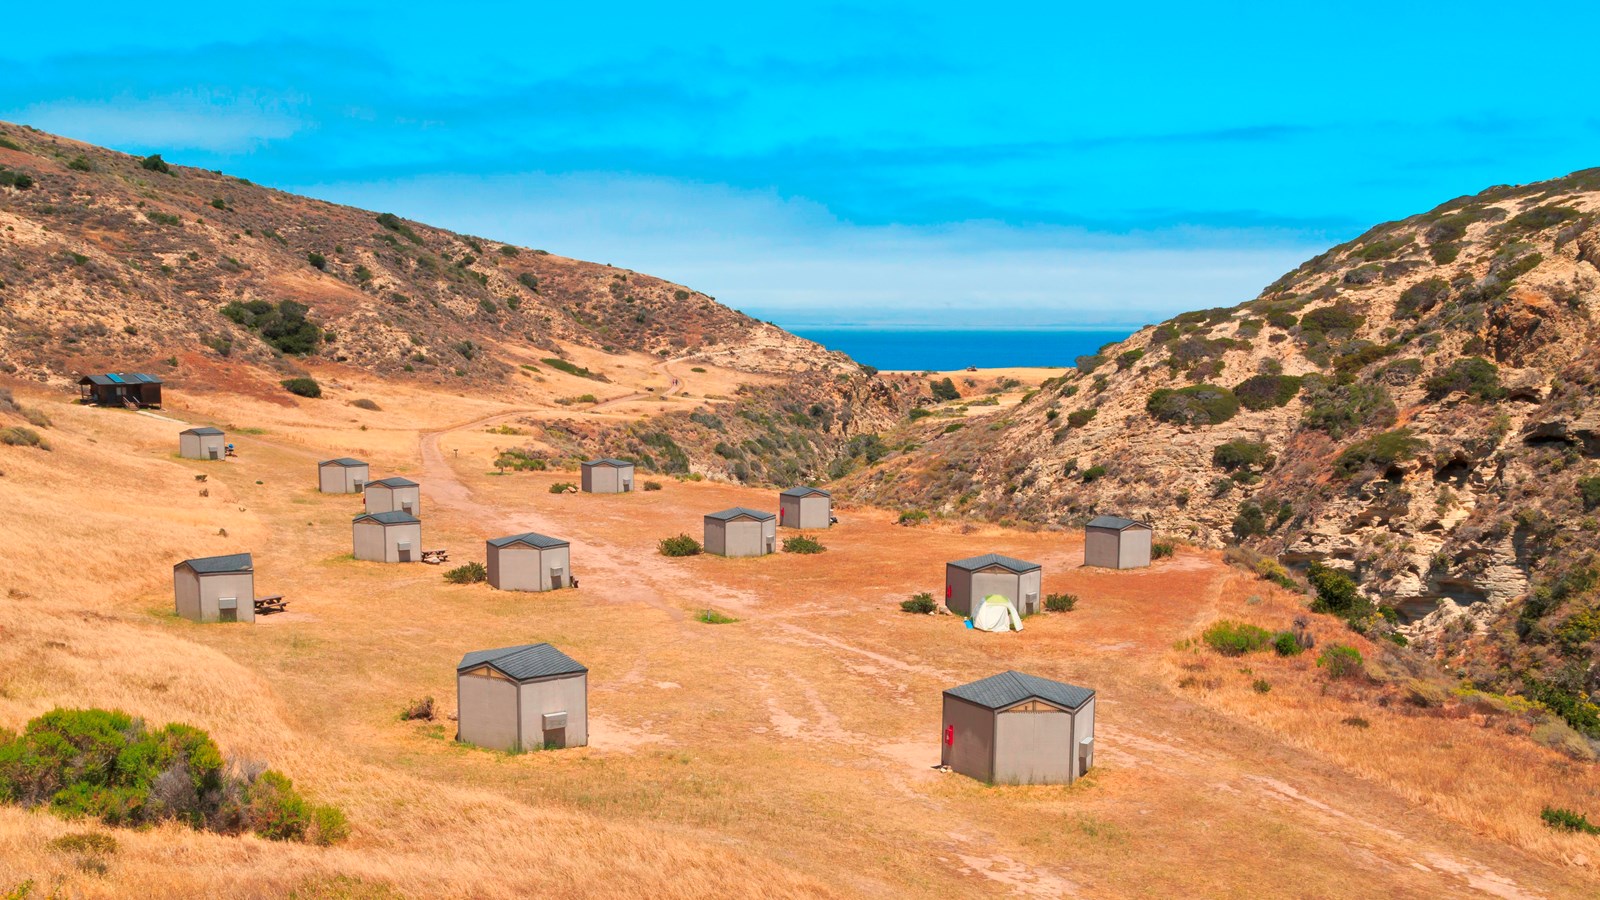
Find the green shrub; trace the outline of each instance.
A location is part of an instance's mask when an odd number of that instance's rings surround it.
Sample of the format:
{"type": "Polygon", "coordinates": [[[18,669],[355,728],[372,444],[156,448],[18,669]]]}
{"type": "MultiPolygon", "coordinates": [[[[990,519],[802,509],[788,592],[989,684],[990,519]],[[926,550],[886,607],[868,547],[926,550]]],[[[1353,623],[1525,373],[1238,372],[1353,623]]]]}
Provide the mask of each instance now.
{"type": "Polygon", "coordinates": [[[1275,459],[1264,442],[1256,442],[1245,439],[1237,439],[1217,446],[1213,451],[1212,464],[1227,471],[1246,469],[1267,469],[1273,465],[1275,459]]]}
{"type": "Polygon", "coordinates": [[[929,520],[929,513],[923,510],[907,510],[901,512],[897,519],[897,524],[904,526],[913,526],[918,525],[929,520]]]}
{"type": "Polygon", "coordinates": [[[509,469],[516,471],[545,471],[549,466],[545,459],[534,456],[522,448],[509,448],[499,452],[494,462],[495,467],[502,470],[509,469]]]}
{"type": "Polygon", "coordinates": [[[1179,389],[1158,389],[1149,396],[1146,405],[1147,413],[1157,420],[1184,425],[1213,425],[1227,421],[1237,413],[1239,406],[1238,400],[1228,388],[1203,383],[1179,389]]]}
{"type": "Polygon", "coordinates": [[[310,822],[310,814],[307,804],[295,791],[291,779],[279,772],[269,769],[260,774],[244,793],[248,818],[255,824],[253,830],[261,836],[270,840],[299,840],[304,838],[310,822]]]}
{"type": "Polygon", "coordinates": [[[311,843],[320,846],[329,846],[342,842],[349,836],[350,830],[347,817],[339,808],[329,805],[318,805],[311,808],[311,820],[308,838],[311,843]]]}
{"type": "Polygon", "coordinates": [[[585,368],[560,358],[545,358],[541,361],[553,368],[571,375],[597,380],[606,380],[585,368]]]}
{"type": "Polygon", "coordinates": [[[319,383],[310,377],[296,377],[281,381],[281,385],[288,391],[299,396],[309,398],[320,398],[322,393],[319,383]]]}
{"type": "Polygon", "coordinates": [[[1246,379],[1235,387],[1233,391],[1240,405],[1248,409],[1255,411],[1284,406],[1300,392],[1302,377],[1277,374],[1259,374],[1246,379]]]}
{"type": "Polygon", "coordinates": [[[1223,620],[1216,623],[1202,633],[1202,640],[1214,650],[1225,656],[1235,657],[1259,650],[1268,645],[1272,635],[1264,629],[1254,625],[1223,620]]]}
{"type": "Polygon", "coordinates": [[[931,411],[922,407],[918,407],[910,410],[907,417],[911,421],[916,421],[922,418],[928,417],[932,415],[931,411]]]}
{"type": "Polygon", "coordinates": [[[1577,485],[1585,510],[1592,510],[1600,506],[1600,476],[1592,476],[1578,479],[1577,485]]]}
{"type": "Polygon", "coordinates": [[[1101,365],[1105,363],[1106,357],[1100,354],[1086,355],[1076,357],[1075,361],[1075,365],[1079,372],[1085,375],[1091,374],[1101,365]]]}
{"type": "Polygon", "coordinates": [[[533,293],[539,293],[539,282],[538,278],[530,273],[525,272],[518,275],[517,279],[519,283],[533,293]]]}
{"type": "Polygon", "coordinates": [[[1417,451],[1427,446],[1427,441],[1414,437],[1408,427],[1378,434],[1348,447],[1336,459],[1333,467],[1335,475],[1342,478],[1349,478],[1366,468],[1385,469],[1396,462],[1413,457],[1417,451]]]}
{"type": "Polygon", "coordinates": [[[6,167],[0,166],[0,187],[12,187],[20,191],[31,189],[36,181],[29,173],[7,169],[6,167]]]}
{"type": "Polygon", "coordinates": [[[1482,400],[1500,400],[1508,393],[1500,384],[1497,366],[1482,357],[1467,357],[1454,360],[1447,368],[1428,378],[1424,384],[1430,395],[1436,398],[1460,390],[1482,400]]]}
{"type": "Polygon", "coordinates": [[[687,534],[679,534],[679,535],[663,539],[658,542],[658,549],[661,554],[670,557],[685,557],[700,554],[703,549],[700,543],[687,534]]]}
{"type": "Polygon", "coordinates": [[[376,402],[366,398],[360,398],[351,402],[352,406],[365,410],[372,411],[381,411],[381,407],[376,402]]]}
{"type": "Polygon", "coordinates": [[[933,381],[929,383],[930,389],[934,399],[942,402],[960,399],[960,394],[951,378],[947,377],[939,381],[933,381]]]}
{"type": "Polygon", "coordinates": [[[237,301],[225,305],[220,311],[224,317],[258,334],[268,345],[281,352],[294,355],[305,355],[314,352],[322,342],[324,334],[320,326],[308,318],[309,307],[292,300],[284,300],[275,305],[262,299],[241,302],[237,301]]]}
{"type": "Polygon", "coordinates": [[[1430,311],[1443,300],[1447,298],[1450,292],[1450,283],[1441,277],[1434,276],[1409,287],[1402,292],[1396,304],[1395,316],[1399,318],[1418,319],[1430,311]]]}
{"type": "Polygon", "coordinates": [[[140,162],[141,168],[165,174],[171,174],[170,166],[163,160],[160,154],[153,154],[144,158],[140,162]]]}
{"type": "Polygon", "coordinates": [[[1091,483],[1103,477],[1107,474],[1107,470],[1105,466],[1097,464],[1086,469],[1081,474],[1081,478],[1084,483],[1091,483]]]}
{"type": "Polygon", "coordinates": [[[708,608],[696,613],[694,617],[696,621],[707,624],[727,624],[739,621],[740,620],[708,608]]]}
{"type": "Polygon", "coordinates": [[[936,610],[937,606],[932,594],[927,592],[922,592],[913,595],[911,599],[901,602],[900,607],[903,612],[922,614],[931,614],[936,610]]]}
{"type": "Polygon", "coordinates": [[[447,571],[443,576],[446,581],[453,584],[467,584],[483,582],[487,580],[487,571],[484,564],[473,561],[447,571]]]}
{"type": "Polygon", "coordinates": [[[32,447],[47,451],[51,449],[49,442],[33,429],[23,426],[8,426],[0,429],[0,444],[11,446],[32,447]]]}
{"type": "Polygon", "coordinates": [[[1364,659],[1361,653],[1354,647],[1336,644],[1328,647],[1318,656],[1317,665],[1326,669],[1330,678],[1339,679],[1357,679],[1363,672],[1364,659]]]}
{"type": "Polygon", "coordinates": [[[314,251],[312,251],[307,254],[308,263],[313,267],[319,270],[326,270],[326,259],[324,255],[314,251]]]}
{"type": "Polygon", "coordinates": [[[1322,431],[1335,439],[1365,427],[1390,425],[1396,420],[1397,410],[1387,391],[1381,385],[1358,382],[1342,385],[1321,376],[1310,376],[1305,379],[1306,392],[1302,422],[1305,427],[1322,431]]]}
{"type": "Polygon", "coordinates": [[[177,215],[153,210],[145,212],[145,215],[148,220],[157,224],[164,225],[171,227],[180,227],[182,223],[181,217],[177,215]]]}
{"type": "Polygon", "coordinates": [[[424,243],[421,237],[397,216],[391,213],[383,213],[376,216],[376,220],[379,225],[391,231],[404,237],[412,243],[420,245],[424,243]]]}
{"type": "Polygon", "coordinates": [[[1243,540],[1253,537],[1267,534],[1268,530],[1265,515],[1260,507],[1251,501],[1242,504],[1231,526],[1232,532],[1236,538],[1243,540]]]}
{"type": "Polygon", "coordinates": [[[1560,830],[1594,835],[1600,833],[1600,827],[1588,821],[1586,815],[1568,809],[1551,807],[1547,805],[1541,810],[1541,818],[1547,826],[1560,830]]]}
{"type": "Polygon", "coordinates": [[[662,490],[663,486],[661,482],[650,480],[646,480],[642,485],[643,491],[649,492],[662,490]]]}
{"type": "Polygon", "coordinates": [[[1300,654],[1304,649],[1295,633],[1288,631],[1276,633],[1272,640],[1272,645],[1276,653],[1280,656],[1288,657],[1300,654]]]}
{"type": "Polygon", "coordinates": [[[411,702],[402,710],[399,717],[401,721],[431,721],[436,717],[435,701],[433,697],[429,696],[411,702]]]}
{"type": "Polygon", "coordinates": [[[1152,560],[1156,560],[1170,557],[1174,555],[1176,546],[1174,542],[1166,541],[1154,541],[1151,546],[1151,554],[1152,560]]]}
{"type": "Polygon", "coordinates": [[[1576,208],[1556,205],[1547,205],[1529,209],[1513,217],[1501,227],[1509,234],[1530,234],[1568,223],[1582,217],[1582,212],[1576,208]]]}
{"type": "Polygon", "coordinates": [[[817,554],[825,551],[826,547],[813,538],[805,535],[801,535],[784,539],[782,543],[782,549],[784,553],[807,554],[817,554]]]}
{"type": "Polygon", "coordinates": [[[1117,357],[1116,364],[1119,371],[1124,371],[1130,368],[1145,355],[1145,350],[1136,348],[1122,353],[1117,357]]]}
{"type": "Polygon", "coordinates": [[[548,492],[554,494],[569,493],[577,487],[574,483],[566,482],[554,482],[548,487],[548,492]]]}
{"type": "Polygon", "coordinates": [[[1346,616],[1359,612],[1369,603],[1360,595],[1356,582],[1344,572],[1314,560],[1308,567],[1307,576],[1317,596],[1311,608],[1315,612],[1346,616]]]}
{"type": "Polygon", "coordinates": [[[1335,305],[1321,308],[1305,313],[1300,320],[1301,337],[1306,343],[1314,345],[1333,340],[1350,338],[1365,321],[1364,317],[1342,306],[1335,305]]]}
{"type": "Polygon", "coordinates": [[[1098,410],[1097,408],[1088,408],[1076,410],[1068,414],[1067,420],[1069,425],[1074,428],[1082,428],[1096,417],[1098,410]]]}
{"type": "Polygon", "coordinates": [[[1257,693],[1265,694],[1271,691],[1271,684],[1264,679],[1255,679],[1252,684],[1252,689],[1257,693]]]}
{"type": "Polygon", "coordinates": [[[1076,595],[1068,593],[1053,593],[1046,596],[1044,606],[1048,612],[1070,612],[1074,610],[1079,599],[1076,595]]]}

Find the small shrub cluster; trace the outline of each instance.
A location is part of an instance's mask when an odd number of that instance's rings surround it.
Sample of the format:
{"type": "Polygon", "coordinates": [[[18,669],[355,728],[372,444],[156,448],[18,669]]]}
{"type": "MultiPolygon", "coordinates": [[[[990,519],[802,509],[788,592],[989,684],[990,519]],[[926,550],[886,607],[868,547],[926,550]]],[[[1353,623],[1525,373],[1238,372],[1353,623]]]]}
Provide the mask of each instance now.
{"type": "Polygon", "coordinates": [[[136,827],[174,820],[193,828],[233,834],[249,831],[269,839],[333,843],[348,833],[348,826],[324,832],[324,825],[343,824],[343,816],[330,807],[312,807],[295,791],[289,778],[273,770],[228,763],[205,731],[175,722],[151,731],[143,722],[117,710],[57,708],[30,721],[19,736],[0,735],[0,800],[29,807],[44,806],[67,818],[90,816],[111,825],[136,827]]]}
{"type": "Polygon", "coordinates": [[[663,486],[661,482],[650,480],[648,480],[642,483],[642,490],[648,492],[663,490],[663,486]]]}
{"type": "Polygon", "coordinates": [[[1588,821],[1587,816],[1568,809],[1546,806],[1541,810],[1541,819],[1549,827],[1564,831],[1594,835],[1600,834],[1600,827],[1588,821]]]}
{"type": "Polygon", "coordinates": [[[0,443],[9,446],[31,447],[47,451],[51,449],[49,442],[33,429],[23,426],[8,426],[0,429],[0,443]]]}
{"type": "Polygon", "coordinates": [[[264,342],[280,352],[295,355],[305,355],[315,352],[323,340],[323,329],[307,318],[310,307],[292,300],[284,300],[276,304],[263,300],[230,302],[221,309],[221,315],[258,334],[264,342]]]}
{"type": "Polygon", "coordinates": [[[541,361],[553,368],[568,374],[580,377],[603,381],[607,380],[602,375],[598,375],[585,368],[563,359],[557,358],[543,358],[541,361]]]}
{"type": "Polygon", "coordinates": [[[815,554],[824,552],[827,548],[811,536],[801,535],[784,539],[782,543],[782,549],[784,553],[807,554],[815,554]]]}
{"type": "Polygon", "coordinates": [[[1074,428],[1082,428],[1095,418],[1098,412],[1098,408],[1086,408],[1074,411],[1068,414],[1067,420],[1069,425],[1074,428]]]}
{"type": "Polygon", "coordinates": [[[910,599],[901,602],[900,607],[903,612],[922,614],[931,614],[936,610],[937,606],[932,594],[928,592],[922,592],[913,595],[910,599]]]}
{"type": "Polygon", "coordinates": [[[1069,612],[1074,611],[1079,599],[1076,595],[1068,593],[1053,593],[1046,596],[1044,606],[1048,612],[1069,612]]]}
{"type": "Polygon", "coordinates": [[[708,608],[697,612],[694,617],[696,621],[707,624],[727,624],[737,622],[738,619],[724,614],[708,608]]]}
{"type": "Polygon", "coordinates": [[[1302,377],[1277,374],[1258,374],[1246,379],[1232,389],[1239,403],[1247,409],[1257,411],[1284,406],[1299,393],[1302,383],[1302,377]]]}
{"type": "Polygon", "coordinates": [[[1205,643],[1224,656],[1236,657],[1262,649],[1270,643],[1273,637],[1271,633],[1254,625],[1223,620],[1216,623],[1202,633],[1202,638],[1205,643]]]}
{"type": "Polygon", "coordinates": [[[1460,391],[1482,400],[1494,401],[1504,398],[1507,392],[1500,384],[1497,366],[1482,357],[1465,357],[1453,361],[1448,367],[1428,378],[1424,384],[1430,395],[1436,398],[1453,392],[1460,391]]]}
{"type": "Polygon", "coordinates": [[[577,485],[570,482],[554,482],[548,487],[548,492],[554,494],[558,494],[571,492],[577,489],[577,485]]]}
{"type": "Polygon", "coordinates": [[[0,166],[0,187],[10,187],[20,191],[32,188],[36,181],[28,172],[16,171],[0,166]]]}
{"type": "Polygon", "coordinates": [[[1417,451],[1427,446],[1426,441],[1413,435],[1409,428],[1402,428],[1375,435],[1348,447],[1336,458],[1333,469],[1336,476],[1349,479],[1365,468],[1384,469],[1399,461],[1412,458],[1417,451]]]}
{"type": "Polygon", "coordinates": [[[446,581],[453,584],[467,584],[483,582],[487,580],[487,571],[484,564],[473,561],[447,571],[443,576],[446,581]]]}
{"type": "Polygon", "coordinates": [[[1146,404],[1146,412],[1157,420],[1183,425],[1215,425],[1230,419],[1238,412],[1239,402],[1230,389],[1203,383],[1179,389],[1159,389],[1151,393],[1146,404]]]}
{"type": "Polygon", "coordinates": [[[383,213],[376,216],[377,223],[386,229],[400,235],[415,244],[420,245],[424,243],[421,237],[403,221],[397,216],[391,213],[383,213]]]}
{"type": "Polygon", "coordinates": [[[919,525],[929,520],[929,513],[923,510],[907,510],[901,512],[897,519],[897,524],[904,526],[914,526],[919,525]]]}
{"type": "Polygon", "coordinates": [[[431,721],[435,718],[435,701],[433,697],[429,696],[411,702],[400,712],[400,720],[405,721],[412,721],[416,720],[431,721]]]}
{"type": "Polygon", "coordinates": [[[961,395],[951,378],[947,377],[941,380],[930,382],[929,386],[933,397],[937,401],[951,401],[959,399],[961,395]]]}
{"type": "Polygon", "coordinates": [[[1397,409],[1383,385],[1361,382],[1341,384],[1321,376],[1308,376],[1304,381],[1305,388],[1304,409],[1301,422],[1305,427],[1323,431],[1335,440],[1367,426],[1386,426],[1396,421],[1397,409]]]}
{"type": "Polygon", "coordinates": [[[1592,510],[1600,506],[1600,476],[1592,476],[1578,479],[1577,486],[1585,510],[1592,510]]]}
{"type": "Polygon", "coordinates": [[[304,376],[282,380],[281,385],[291,393],[303,397],[316,399],[322,397],[322,391],[319,383],[309,376],[304,376]]]}
{"type": "Polygon", "coordinates": [[[1227,471],[1250,470],[1264,470],[1270,468],[1276,460],[1265,442],[1256,442],[1245,439],[1237,439],[1217,446],[1213,449],[1212,464],[1227,471]]]}
{"type": "Polygon", "coordinates": [[[153,154],[144,158],[140,162],[140,167],[146,170],[158,172],[164,174],[171,174],[171,170],[169,164],[164,161],[160,154],[153,154]]]}
{"type": "Polygon", "coordinates": [[[1364,659],[1360,651],[1351,646],[1334,644],[1328,647],[1318,656],[1317,665],[1326,669],[1330,678],[1337,679],[1357,679],[1363,674],[1364,659]]]}
{"type": "Polygon", "coordinates": [[[679,535],[662,539],[658,543],[659,552],[664,556],[673,557],[684,557],[696,555],[702,552],[703,548],[699,542],[687,534],[679,534],[679,535]]]}
{"type": "Polygon", "coordinates": [[[1153,541],[1151,547],[1151,556],[1152,560],[1157,560],[1167,558],[1174,555],[1176,547],[1175,543],[1170,541],[1153,541]]]}

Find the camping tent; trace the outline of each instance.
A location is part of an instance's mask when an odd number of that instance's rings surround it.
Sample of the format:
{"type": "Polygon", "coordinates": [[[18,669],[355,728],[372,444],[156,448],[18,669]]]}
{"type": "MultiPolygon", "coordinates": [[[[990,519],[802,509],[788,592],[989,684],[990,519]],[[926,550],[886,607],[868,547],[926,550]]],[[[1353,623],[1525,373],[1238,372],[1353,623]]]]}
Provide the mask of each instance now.
{"type": "Polygon", "coordinates": [[[1010,630],[1022,631],[1023,627],[1022,619],[1011,600],[998,594],[992,594],[987,596],[972,617],[973,627],[979,630],[994,632],[1002,632],[1010,630]]]}

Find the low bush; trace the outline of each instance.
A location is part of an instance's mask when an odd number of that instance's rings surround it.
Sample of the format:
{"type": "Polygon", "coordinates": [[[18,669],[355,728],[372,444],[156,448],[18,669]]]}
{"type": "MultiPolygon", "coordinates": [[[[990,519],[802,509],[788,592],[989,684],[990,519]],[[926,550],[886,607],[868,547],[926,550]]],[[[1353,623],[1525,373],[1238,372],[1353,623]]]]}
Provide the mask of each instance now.
{"type": "Polygon", "coordinates": [[[1362,654],[1355,647],[1335,644],[1325,648],[1318,658],[1317,665],[1326,669],[1330,678],[1339,679],[1356,679],[1363,673],[1364,660],[1362,654]]]}
{"type": "Polygon", "coordinates": [[[1202,638],[1206,644],[1224,656],[1236,657],[1264,648],[1271,641],[1272,635],[1264,629],[1254,625],[1223,620],[1216,623],[1202,633],[1202,638]]]}
{"type": "Polygon", "coordinates": [[[1346,573],[1317,561],[1312,561],[1307,570],[1307,577],[1316,594],[1311,611],[1347,617],[1362,613],[1371,603],[1359,594],[1357,583],[1346,573]]]}
{"type": "Polygon", "coordinates": [[[922,614],[931,614],[936,610],[937,605],[931,593],[923,592],[914,595],[909,599],[901,602],[900,607],[903,612],[922,614]]]}
{"type": "Polygon", "coordinates": [[[1246,379],[1232,389],[1239,403],[1247,409],[1257,411],[1284,406],[1299,393],[1302,383],[1302,377],[1277,374],[1258,374],[1246,379]]]}
{"type": "Polygon", "coordinates": [[[361,398],[356,400],[352,401],[352,405],[358,408],[370,411],[381,411],[380,406],[374,401],[365,398],[361,398]]]}
{"type": "Polygon", "coordinates": [[[1593,835],[1600,834],[1600,827],[1588,821],[1586,815],[1568,809],[1553,807],[1546,805],[1541,812],[1541,818],[1547,826],[1559,830],[1593,835]]]}
{"type": "Polygon", "coordinates": [[[1272,645],[1276,653],[1280,656],[1288,657],[1297,655],[1305,650],[1296,634],[1290,631],[1283,631],[1276,634],[1272,640],[1272,645]]]}
{"type": "Polygon", "coordinates": [[[708,608],[700,611],[694,616],[695,620],[707,624],[727,624],[737,622],[737,619],[708,608]]]}
{"type": "Polygon", "coordinates": [[[273,840],[306,838],[307,805],[286,776],[269,769],[259,771],[229,764],[206,732],[177,722],[152,731],[141,721],[117,710],[57,708],[30,721],[19,736],[0,736],[0,800],[32,807],[47,805],[55,813],[70,818],[89,816],[110,825],[145,826],[173,820],[194,828],[233,834],[249,831],[273,840]]]}
{"type": "Polygon", "coordinates": [[[915,526],[923,523],[929,520],[929,513],[923,510],[907,510],[901,512],[897,520],[897,524],[904,526],[915,526]]]}
{"type": "Polygon", "coordinates": [[[435,701],[433,697],[429,696],[418,700],[412,701],[400,712],[400,720],[405,721],[419,720],[430,721],[435,718],[435,701]]]}
{"type": "Polygon", "coordinates": [[[326,259],[324,255],[317,252],[313,251],[307,253],[307,261],[313,267],[319,270],[326,270],[326,259]]]}
{"type": "Polygon", "coordinates": [[[782,549],[784,553],[807,554],[816,554],[826,551],[825,546],[813,538],[805,535],[801,535],[784,539],[782,543],[782,549]]]}
{"type": "Polygon", "coordinates": [[[545,459],[533,455],[527,450],[520,448],[508,448],[500,452],[494,461],[495,468],[503,470],[508,469],[516,471],[545,471],[549,466],[545,459]]]}
{"type": "Polygon", "coordinates": [[[934,399],[941,402],[961,399],[959,391],[951,378],[947,377],[939,381],[933,381],[929,383],[930,389],[934,399]]]}
{"type": "Polygon", "coordinates": [[[350,831],[349,823],[344,813],[339,808],[329,805],[318,805],[311,808],[311,822],[306,837],[307,841],[318,846],[330,846],[341,842],[348,838],[350,831]]]}
{"type": "Polygon", "coordinates": [[[1305,393],[1302,423],[1305,427],[1323,431],[1335,440],[1367,426],[1387,426],[1395,421],[1398,411],[1383,385],[1360,382],[1341,384],[1321,376],[1308,376],[1304,381],[1305,393]]]}
{"type": "Polygon", "coordinates": [[[648,492],[663,490],[663,486],[661,482],[650,480],[648,480],[642,483],[642,490],[648,492]]]}
{"type": "Polygon", "coordinates": [[[703,549],[700,543],[687,534],[679,534],[679,535],[662,539],[658,543],[659,552],[663,555],[670,557],[685,557],[700,554],[703,549]]]}
{"type": "Polygon", "coordinates": [[[548,492],[554,494],[568,493],[576,489],[577,485],[569,482],[554,482],[548,487],[548,492]]]}
{"type": "Polygon", "coordinates": [[[1350,716],[1341,720],[1341,724],[1361,729],[1365,729],[1370,727],[1370,723],[1367,719],[1357,716],[1350,716]]]}
{"type": "Polygon", "coordinates": [[[1076,595],[1068,593],[1053,593],[1046,596],[1044,606],[1048,612],[1070,612],[1074,610],[1079,599],[1076,595]]]}
{"type": "Polygon", "coordinates": [[[1170,557],[1174,555],[1176,546],[1174,542],[1168,541],[1154,541],[1151,546],[1151,554],[1152,560],[1156,560],[1170,557]]]}
{"type": "Polygon", "coordinates": [[[1252,688],[1255,692],[1263,694],[1270,692],[1271,688],[1271,684],[1264,679],[1255,679],[1252,684],[1252,688]]]}
{"type": "Polygon", "coordinates": [[[1228,388],[1202,383],[1179,389],[1159,389],[1151,393],[1146,404],[1146,412],[1157,420],[1183,425],[1215,425],[1231,419],[1238,412],[1239,402],[1228,388]]]}
{"type": "Polygon", "coordinates": [[[1068,414],[1067,420],[1069,425],[1074,428],[1082,428],[1089,422],[1094,419],[1098,412],[1098,408],[1087,408],[1074,411],[1068,414]]]}
{"type": "Polygon", "coordinates": [[[0,187],[12,187],[19,191],[31,189],[36,181],[28,172],[16,171],[0,166],[0,187]]]}
{"type": "Polygon", "coordinates": [[[483,582],[487,580],[487,570],[483,564],[473,561],[452,569],[444,573],[444,579],[448,582],[454,584],[466,584],[483,582]]]}
{"type": "Polygon", "coordinates": [[[405,238],[414,244],[421,245],[425,242],[419,235],[397,216],[391,213],[380,213],[375,218],[376,222],[381,226],[405,238]]]}
{"type": "Polygon", "coordinates": [[[1600,476],[1579,478],[1577,485],[1585,510],[1592,510],[1600,506],[1600,476]]]}
{"type": "Polygon", "coordinates": [[[1413,285],[1404,290],[1397,301],[1395,312],[1396,318],[1418,319],[1430,311],[1443,300],[1447,298],[1450,292],[1450,283],[1443,278],[1435,276],[1413,285]]]}
{"type": "Polygon", "coordinates": [[[1500,400],[1508,393],[1500,384],[1497,366],[1482,357],[1467,357],[1454,360],[1447,368],[1426,379],[1425,386],[1431,396],[1437,398],[1459,390],[1482,400],[1500,400]]]}
{"type": "Polygon", "coordinates": [[[171,174],[171,170],[169,164],[164,161],[160,154],[153,154],[144,158],[140,162],[140,167],[147,170],[167,174],[171,174]]]}
{"type": "Polygon", "coordinates": [[[1420,438],[1414,437],[1407,427],[1375,435],[1348,447],[1336,458],[1333,468],[1335,476],[1348,479],[1366,468],[1385,469],[1396,462],[1412,458],[1417,451],[1427,446],[1427,442],[1420,438]]]}
{"type": "Polygon", "coordinates": [[[282,381],[281,385],[292,394],[308,398],[320,398],[322,393],[319,383],[310,377],[297,377],[282,381]]]}
{"type": "Polygon", "coordinates": [[[1227,471],[1259,469],[1264,470],[1272,466],[1275,459],[1266,443],[1252,441],[1245,439],[1238,439],[1216,446],[1213,451],[1212,464],[1227,471]]]}
{"type": "Polygon", "coordinates": [[[1091,483],[1103,477],[1107,474],[1107,470],[1105,466],[1097,464],[1084,470],[1081,474],[1082,481],[1086,484],[1091,483]]]}
{"type": "Polygon", "coordinates": [[[324,338],[323,329],[308,318],[310,307],[292,300],[284,300],[276,304],[264,300],[232,301],[221,308],[220,313],[230,320],[258,334],[268,345],[281,352],[294,355],[306,355],[316,351],[324,338]]]}
{"type": "Polygon", "coordinates": [[[922,407],[918,407],[910,410],[907,417],[911,422],[934,415],[931,411],[922,407]]]}
{"type": "Polygon", "coordinates": [[[23,426],[9,426],[0,429],[0,444],[11,446],[32,447],[47,451],[51,449],[50,444],[36,430],[23,426]]]}
{"type": "Polygon", "coordinates": [[[601,376],[597,375],[586,368],[560,358],[543,358],[541,361],[553,368],[571,375],[597,380],[606,380],[601,376]]]}

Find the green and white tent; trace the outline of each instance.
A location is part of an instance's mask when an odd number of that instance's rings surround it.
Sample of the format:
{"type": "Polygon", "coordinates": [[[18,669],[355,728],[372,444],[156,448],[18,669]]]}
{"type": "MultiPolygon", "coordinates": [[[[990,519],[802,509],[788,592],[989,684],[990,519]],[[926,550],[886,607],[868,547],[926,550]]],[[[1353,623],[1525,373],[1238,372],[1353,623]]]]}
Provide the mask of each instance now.
{"type": "Polygon", "coordinates": [[[985,597],[982,603],[972,616],[973,627],[978,630],[993,632],[1019,631],[1023,629],[1022,618],[1011,600],[1001,595],[992,594],[985,597]]]}

